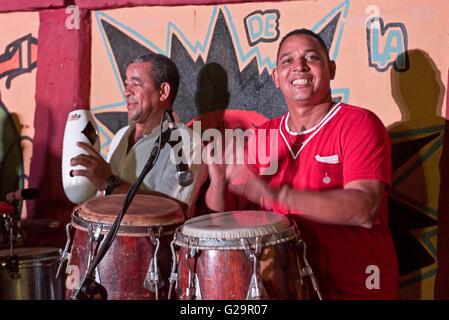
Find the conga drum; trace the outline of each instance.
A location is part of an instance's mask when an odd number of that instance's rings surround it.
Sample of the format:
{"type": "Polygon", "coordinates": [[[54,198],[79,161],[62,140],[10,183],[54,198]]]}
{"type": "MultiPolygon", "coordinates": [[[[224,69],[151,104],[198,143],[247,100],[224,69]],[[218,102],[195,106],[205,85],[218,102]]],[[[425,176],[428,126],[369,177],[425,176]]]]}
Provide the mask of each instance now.
{"type": "MultiPolygon", "coordinates": [[[[178,279],[176,289],[179,299],[229,300],[260,299],[307,299],[307,289],[302,283],[300,258],[297,254],[299,235],[296,224],[283,215],[275,213],[262,211],[229,211],[195,217],[187,221],[176,230],[173,242],[177,252],[177,257],[173,259],[177,265],[178,270],[177,275],[178,279]]],[[[175,264],[171,270],[176,270],[175,264]]]]}
{"type": "MultiPolygon", "coordinates": [[[[173,238],[174,230],[184,222],[184,217],[181,207],[174,201],[166,198],[148,195],[136,194],[121,222],[117,235],[110,247],[96,269],[95,278],[107,291],[108,299],[121,300],[166,299],[168,290],[168,278],[170,274],[171,257],[170,242],[173,238]]],[[[96,197],[88,200],[76,211],[72,215],[71,224],[76,230],[73,240],[70,260],[67,267],[68,281],[73,283],[74,275],[82,278],[96,254],[101,241],[111,228],[122,207],[126,195],[121,194],[96,197]]],[[[67,298],[71,295],[76,288],[76,284],[68,291],[67,298]]]]}

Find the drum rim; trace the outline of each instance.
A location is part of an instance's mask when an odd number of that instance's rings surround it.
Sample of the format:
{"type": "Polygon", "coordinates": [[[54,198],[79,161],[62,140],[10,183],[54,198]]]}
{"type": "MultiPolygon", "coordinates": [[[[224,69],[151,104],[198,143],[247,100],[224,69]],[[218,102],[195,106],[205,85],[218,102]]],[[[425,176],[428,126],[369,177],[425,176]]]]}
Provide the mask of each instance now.
{"type": "MultiPolygon", "coordinates": [[[[18,247],[14,249],[29,248],[43,248],[55,250],[53,251],[45,253],[39,253],[32,255],[28,254],[23,256],[18,255],[19,261],[19,266],[24,265],[31,264],[37,262],[44,262],[52,260],[59,260],[60,255],[59,253],[59,249],[55,247],[45,246],[27,246],[25,247],[18,247]]],[[[2,260],[6,258],[6,256],[1,256],[0,259],[2,260]]],[[[13,252],[14,254],[18,254],[14,251],[13,252]]],[[[2,266],[3,268],[3,264],[2,262],[2,266]]]]}
{"type": "MultiPolygon", "coordinates": [[[[124,216],[120,226],[141,227],[166,226],[181,224],[185,222],[185,216],[183,210],[177,202],[171,199],[148,194],[136,194],[134,199],[127,211],[129,214],[124,216]],[[156,222],[154,220],[159,218],[140,214],[134,217],[142,223],[132,223],[127,219],[129,216],[133,216],[132,210],[135,203],[140,203],[139,202],[158,201],[162,201],[174,207],[168,211],[162,214],[165,220],[161,220],[156,222]],[[149,218],[149,221],[142,221],[145,217],[149,218]],[[172,218],[169,220],[165,219],[168,217],[172,218]]],[[[95,206],[94,204],[100,204],[104,202],[118,202],[115,204],[122,206],[126,198],[126,194],[113,194],[105,196],[90,198],[80,207],[75,211],[80,212],[79,218],[88,221],[99,224],[110,225],[112,226],[118,214],[112,214],[108,209],[106,214],[105,212],[105,208],[95,206]],[[100,222],[97,218],[104,221],[100,222]]],[[[118,211],[118,207],[114,209],[118,211]]]]}
{"type": "MultiPolygon", "coordinates": [[[[162,236],[173,235],[176,227],[180,223],[172,225],[162,225],[144,226],[140,226],[120,225],[117,234],[119,236],[143,237],[150,236],[152,230],[156,228],[162,227],[162,236]]],[[[75,228],[87,232],[91,224],[95,230],[97,227],[101,227],[101,234],[105,235],[108,234],[111,229],[113,224],[106,223],[102,223],[86,220],[78,216],[78,212],[82,210],[80,208],[72,213],[71,225],[75,228]]]]}
{"type": "Polygon", "coordinates": [[[300,234],[296,222],[291,221],[291,226],[283,230],[271,234],[249,237],[243,237],[230,239],[210,238],[186,236],[182,234],[182,226],[176,228],[174,236],[174,243],[179,246],[190,249],[209,250],[245,250],[245,247],[240,240],[244,239],[247,240],[248,247],[254,250],[258,241],[259,240],[264,248],[269,247],[288,242],[294,239],[300,239],[300,234]]]}
{"type": "Polygon", "coordinates": [[[280,213],[270,211],[250,210],[234,210],[230,211],[218,212],[194,217],[185,222],[183,229],[183,235],[190,237],[214,239],[229,239],[234,238],[236,239],[267,235],[285,230],[292,225],[292,220],[280,213]],[[259,219],[260,214],[264,214],[268,220],[260,223],[253,221],[242,221],[243,225],[239,222],[235,225],[234,216],[240,216],[240,213],[247,217],[254,219],[259,219]],[[202,229],[202,226],[206,227],[206,231],[202,229]]]}

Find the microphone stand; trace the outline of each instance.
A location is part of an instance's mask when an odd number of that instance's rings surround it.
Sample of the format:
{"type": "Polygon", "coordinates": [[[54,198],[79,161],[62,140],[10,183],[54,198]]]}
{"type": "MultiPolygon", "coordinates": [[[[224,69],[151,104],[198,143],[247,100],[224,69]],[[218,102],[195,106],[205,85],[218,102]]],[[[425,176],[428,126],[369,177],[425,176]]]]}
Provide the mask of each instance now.
{"type": "Polygon", "coordinates": [[[159,156],[160,150],[162,150],[169,139],[170,131],[168,130],[162,133],[163,118],[166,111],[165,109],[161,116],[160,129],[160,134],[156,141],[150,156],[141,173],[135,183],[130,188],[126,196],[121,210],[114,222],[103,243],[87,271],[80,281],[80,285],[78,289],[75,289],[70,298],[72,300],[107,300],[107,291],[102,285],[95,281],[94,271],[107,252],[115,238],[121,222],[133,199],[148,172],[152,169],[159,156]]]}

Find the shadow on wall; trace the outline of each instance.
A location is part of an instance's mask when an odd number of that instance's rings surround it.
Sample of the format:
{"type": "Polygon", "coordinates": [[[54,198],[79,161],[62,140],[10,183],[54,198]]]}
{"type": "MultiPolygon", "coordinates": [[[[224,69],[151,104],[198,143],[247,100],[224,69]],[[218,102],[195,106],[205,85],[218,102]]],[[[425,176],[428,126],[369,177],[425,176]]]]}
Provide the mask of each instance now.
{"type": "MultiPolygon", "coordinates": [[[[195,94],[195,103],[201,124],[201,134],[206,130],[210,128],[218,129],[224,135],[225,123],[224,115],[228,107],[230,96],[228,89],[228,76],[226,71],[219,63],[213,62],[205,65],[198,73],[197,84],[195,94]],[[200,116],[207,115],[204,117],[200,116]],[[212,115],[207,113],[212,113],[212,115]]],[[[197,216],[212,213],[208,208],[205,202],[205,197],[199,196],[195,206],[195,215],[197,216]]],[[[209,177],[208,177],[203,185],[199,194],[205,195],[210,183],[209,177]]]]}
{"type": "Polygon", "coordinates": [[[392,145],[392,184],[389,199],[390,228],[393,236],[398,257],[400,281],[399,286],[399,299],[416,299],[429,298],[429,293],[422,292],[422,282],[434,276],[436,268],[435,253],[431,244],[425,246],[418,240],[435,236],[435,228],[428,228],[437,225],[435,204],[438,199],[439,185],[435,182],[439,177],[438,167],[431,165],[438,153],[442,144],[444,131],[444,120],[441,116],[442,105],[444,90],[440,72],[431,58],[426,52],[419,50],[412,50],[407,52],[410,63],[410,68],[404,72],[391,71],[391,85],[392,95],[401,112],[402,121],[391,124],[388,128],[392,145]]]}
{"type": "Polygon", "coordinates": [[[218,63],[214,62],[205,65],[199,72],[197,83],[197,90],[195,94],[195,103],[199,115],[214,111],[227,109],[229,103],[230,95],[228,88],[228,77],[226,72],[222,66],[218,63]]]}
{"type": "Polygon", "coordinates": [[[195,103],[199,117],[201,121],[202,125],[201,131],[211,128],[218,129],[223,134],[226,127],[224,122],[225,120],[225,113],[228,108],[230,98],[230,94],[228,90],[228,76],[226,71],[221,64],[214,62],[205,64],[198,74],[196,91],[195,92],[195,103]],[[200,117],[205,114],[207,116],[200,117]]]}

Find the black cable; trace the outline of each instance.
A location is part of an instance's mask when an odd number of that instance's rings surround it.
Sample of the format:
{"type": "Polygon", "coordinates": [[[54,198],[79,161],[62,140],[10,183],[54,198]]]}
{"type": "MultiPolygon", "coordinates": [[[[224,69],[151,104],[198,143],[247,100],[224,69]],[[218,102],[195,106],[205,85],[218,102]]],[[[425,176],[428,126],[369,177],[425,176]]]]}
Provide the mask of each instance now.
{"type": "MultiPolygon", "coordinates": [[[[121,220],[123,219],[124,215],[132,201],[135,195],[137,190],[139,189],[145,175],[139,175],[143,179],[138,179],[130,188],[125,198],[120,212],[106,238],[101,249],[105,246],[106,250],[101,250],[96,257],[91,266],[92,272],[97,265],[95,262],[102,259],[106,252],[112,244],[112,243],[115,238],[120,226],[121,220]]],[[[160,129],[160,134],[158,140],[162,138],[163,118],[164,118],[165,111],[161,114],[160,129]]],[[[162,143],[159,143],[156,156],[154,160],[151,164],[152,165],[156,162],[159,156],[161,148],[162,143]]],[[[145,171],[146,167],[144,167],[142,171],[143,172],[145,171]]]]}
{"type": "Polygon", "coordinates": [[[122,220],[133,199],[144,179],[156,162],[160,154],[161,149],[165,144],[163,132],[163,123],[164,115],[168,112],[165,109],[161,116],[160,125],[160,133],[155,143],[157,146],[157,152],[154,156],[153,154],[153,150],[149,159],[135,183],[129,189],[123,203],[122,208],[110,229],[104,241],[95,257],[85,275],[84,281],[81,285],[79,290],[74,293],[73,297],[77,298],[84,283],[88,286],[92,283],[92,274],[97,266],[109,249],[115,239],[116,235],[117,234],[122,220]],[[154,160],[150,161],[153,156],[154,160]]]}

